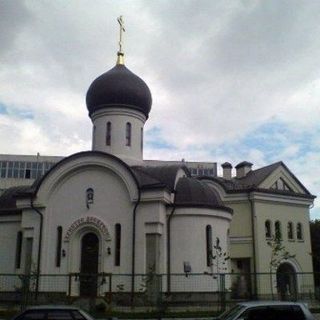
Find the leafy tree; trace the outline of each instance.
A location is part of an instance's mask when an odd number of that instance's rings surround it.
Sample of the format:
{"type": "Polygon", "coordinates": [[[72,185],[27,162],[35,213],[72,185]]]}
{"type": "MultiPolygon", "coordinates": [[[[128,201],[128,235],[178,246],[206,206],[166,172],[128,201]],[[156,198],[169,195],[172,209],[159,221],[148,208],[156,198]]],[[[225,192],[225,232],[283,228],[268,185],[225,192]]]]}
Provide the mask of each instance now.
{"type": "Polygon", "coordinates": [[[227,270],[227,260],[231,259],[230,258],[225,251],[224,252],[222,248],[220,245],[220,240],[217,236],[215,245],[213,246],[212,255],[211,265],[215,267],[216,269],[216,273],[219,274],[222,272],[226,272],[227,270]]]}
{"type": "Polygon", "coordinates": [[[287,260],[296,256],[291,254],[290,254],[282,243],[282,242],[279,236],[274,236],[271,240],[267,241],[268,246],[271,248],[271,256],[269,264],[269,269],[271,274],[273,272],[271,271],[276,271],[278,267],[283,261],[283,260],[287,260]]]}
{"type": "Polygon", "coordinates": [[[312,254],[311,252],[313,263],[313,267],[315,274],[315,283],[318,287],[320,284],[320,219],[315,219],[317,220],[310,221],[310,230],[311,240],[312,254]]]}
{"type": "Polygon", "coordinates": [[[286,249],[281,240],[281,234],[277,234],[271,238],[268,242],[267,240],[267,244],[271,249],[271,254],[269,263],[270,281],[270,285],[272,297],[273,298],[274,296],[272,278],[272,273],[277,271],[277,270],[279,266],[283,261],[283,260],[287,260],[296,256],[291,254],[290,254],[288,250],[286,249]]]}

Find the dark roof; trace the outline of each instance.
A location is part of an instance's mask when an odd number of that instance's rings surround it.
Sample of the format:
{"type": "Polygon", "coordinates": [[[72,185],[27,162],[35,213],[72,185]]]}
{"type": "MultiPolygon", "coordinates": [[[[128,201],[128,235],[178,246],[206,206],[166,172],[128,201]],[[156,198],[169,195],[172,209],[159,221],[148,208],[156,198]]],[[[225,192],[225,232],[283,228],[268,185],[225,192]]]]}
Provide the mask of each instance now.
{"type": "MultiPolygon", "coordinates": [[[[234,178],[235,183],[240,186],[253,186],[257,187],[259,185],[275,170],[284,163],[280,162],[276,162],[276,163],[248,172],[248,173],[245,177],[239,178],[234,178]]],[[[239,163],[238,166],[240,165],[239,163]]]]}
{"type": "Polygon", "coordinates": [[[222,164],[221,167],[224,168],[232,168],[232,164],[228,162],[226,162],[222,164]]]}
{"type": "Polygon", "coordinates": [[[180,169],[184,170],[187,176],[190,176],[189,172],[185,165],[165,165],[161,166],[135,166],[131,168],[137,171],[135,172],[138,172],[154,179],[164,185],[168,187],[170,191],[173,191],[175,186],[175,182],[177,173],[180,169]]]}
{"type": "Polygon", "coordinates": [[[183,177],[178,180],[176,191],[176,195],[175,202],[176,206],[197,207],[201,207],[219,209],[232,213],[232,209],[225,206],[221,200],[217,192],[215,191],[205,183],[201,181],[194,178],[188,177],[183,177]]]}
{"type": "Polygon", "coordinates": [[[123,65],[116,65],[115,67],[101,75],[92,82],[87,92],[86,101],[87,107],[90,115],[99,109],[111,107],[123,107],[135,109],[145,114],[147,119],[151,108],[152,100],[149,88],[143,80],[133,73],[123,65]]]}
{"type": "Polygon", "coordinates": [[[249,162],[245,161],[241,162],[235,166],[236,169],[246,166],[250,166],[250,168],[253,164],[249,162]]]}
{"type": "Polygon", "coordinates": [[[18,213],[20,213],[21,210],[16,207],[16,197],[21,193],[25,192],[31,188],[30,186],[15,186],[17,187],[12,187],[7,189],[1,194],[0,199],[0,215],[18,213]]]}
{"type": "Polygon", "coordinates": [[[233,193],[243,192],[258,191],[269,193],[282,194],[287,195],[304,197],[309,198],[315,198],[303,185],[287,167],[282,161],[280,161],[270,165],[254,170],[250,171],[245,177],[239,178],[232,178],[231,180],[225,179],[221,177],[213,177],[215,178],[207,177],[199,177],[200,180],[207,179],[215,181],[221,185],[225,190],[226,192],[233,193]],[[288,171],[291,176],[303,190],[304,190],[305,194],[293,192],[294,191],[287,190],[267,189],[259,188],[259,185],[273,172],[280,166],[282,166],[288,171]]]}
{"type": "Polygon", "coordinates": [[[164,188],[167,186],[158,180],[153,177],[139,167],[132,167],[131,169],[136,178],[141,189],[160,188],[164,188]]]}

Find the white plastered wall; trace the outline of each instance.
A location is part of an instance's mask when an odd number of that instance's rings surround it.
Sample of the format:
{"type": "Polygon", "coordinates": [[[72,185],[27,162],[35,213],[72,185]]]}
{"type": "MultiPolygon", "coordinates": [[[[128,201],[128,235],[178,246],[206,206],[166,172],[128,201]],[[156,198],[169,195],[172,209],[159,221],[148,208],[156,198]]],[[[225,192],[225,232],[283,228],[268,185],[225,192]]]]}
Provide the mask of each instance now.
{"type": "Polygon", "coordinates": [[[21,215],[11,215],[9,216],[0,216],[0,233],[1,237],[0,254],[1,259],[0,262],[0,273],[14,273],[19,270],[15,268],[16,249],[17,239],[17,232],[22,231],[21,226],[21,215]]]}
{"type": "Polygon", "coordinates": [[[141,164],[143,159],[143,151],[141,147],[141,130],[143,129],[146,118],[144,114],[140,112],[130,109],[113,107],[115,108],[102,109],[95,112],[91,117],[93,124],[95,127],[93,139],[92,149],[109,153],[114,155],[131,164],[141,164]],[[126,146],[126,124],[127,122],[131,123],[131,146],[126,146]],[[108,122],[110,122],[112,126],[111,133],[111,146],[106,145],[106,127],[108,122]]]}
{"type": "MultiPolygon", "coordinates": [[[[212,241],[214,246],[217,237],[219,238],[222,251],[229,255],[227,233],[230,226],[231,214],[225,211],[212,209],[198,208],[177,208],[172,217],[171,224],[171,291],[209,291],[216,290],[218,285],[217,279],[209,274],[217,273],[216,266],[207,267],[206,226],[211,224],[212,230],[212,241]],[[173,274],[178,273],[184,273],[184,262],[188,262],[191,267],[191,273],[201,274],[198,276],[191,276],[187,279],[173,274]],[[204,273],[208,274],[208,278],[203,277],[204,273]]],[[[228,263],[225,272],[230,272],[228,263]]]]}

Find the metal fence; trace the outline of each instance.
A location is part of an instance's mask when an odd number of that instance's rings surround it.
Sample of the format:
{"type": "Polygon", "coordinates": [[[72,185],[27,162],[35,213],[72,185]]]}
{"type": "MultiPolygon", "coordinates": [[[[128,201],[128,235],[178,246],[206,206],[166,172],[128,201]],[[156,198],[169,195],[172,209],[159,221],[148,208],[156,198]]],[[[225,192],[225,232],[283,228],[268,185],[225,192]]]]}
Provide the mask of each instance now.
{"type": "Polygon", "coordinates": [[[105,313],[122,312],[160,312],[164,313],[177,312],[205,312],[212,313],[222,311],[232,304],[244,300],[300,300],[308,302],[310,307],[319,305],[319,288],[314,284],[320,278],[320,274],[310,273],[277,273],[237,274],[233,273],[223,274],[178,274],[164,275],[148,274],[138,275],[101,273],[97,274],[85,274],[73,273],[61,275],[42,275],[32,274],[28,275],[0,274],[0,307],[7,309],[13,308],[20,309],[33,304],[77,304],[86,309],[95,309],[105,313]]]}

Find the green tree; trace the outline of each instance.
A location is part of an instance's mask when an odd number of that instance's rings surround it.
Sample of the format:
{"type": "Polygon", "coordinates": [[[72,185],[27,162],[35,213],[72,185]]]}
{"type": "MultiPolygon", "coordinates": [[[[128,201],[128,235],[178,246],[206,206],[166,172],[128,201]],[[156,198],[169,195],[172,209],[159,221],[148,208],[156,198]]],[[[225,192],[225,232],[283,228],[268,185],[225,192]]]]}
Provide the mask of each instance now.
{"type": "Polygon", "coordinates": [[[289,253],[289,252],[282,243],[282,242],[279,236],[274,236],[271,240],[267,241],[268,246],[271,248],[271,255],[270,259],[269,266],[270,273],[275,272],[283,260],[287,260],[296,256],[289,253]]]}
{"type": "Polygon", "coordinates": [[[315,283],[318,287],[320,284],[320,219],[315,219],[317,220],[310,221],[310,230],[311,242],[312,252],[311,252],[313,263],[313,269],[315,273],[315,283]]]}
{"type": "Polygon", "coordinates": [[[271,238],[268,242],[267,240],[267,244],[271,249],[271,254],[269,263],[270,283],[272,297],[272,299],[274,295],[273,291],[272,274],[272,273],[276,272],[280,264],[285,260],[287,260],[296,256],[294,255],[289,253],[289,252],[283,244],[281,238],[282,237],[278,234],[277,234],[271,238]]]}
{"type": "Polygon", "coordinates": [[[227,253],[228,252],[224,251],[220,245],[220,240],[217,236],[216,241],[216,242],[211,253],[212,257],[211,265],[216,268],[216,273],[219,274],[222,272],[226,272],[228,268],[227,267],[227,260],[231,259],[230,258],[227,253]]]}

